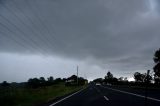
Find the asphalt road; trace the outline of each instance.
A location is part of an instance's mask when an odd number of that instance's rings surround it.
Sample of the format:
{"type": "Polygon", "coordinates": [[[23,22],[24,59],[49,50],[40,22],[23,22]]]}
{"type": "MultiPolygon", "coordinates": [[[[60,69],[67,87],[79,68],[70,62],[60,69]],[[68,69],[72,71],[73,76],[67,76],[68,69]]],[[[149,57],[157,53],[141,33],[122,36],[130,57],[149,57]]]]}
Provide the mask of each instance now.
{"type": "Polygon", "coordinates": [[[122,87],[108,86],[97,86],[93,84],[92,84],[87,87],[87,88],[77,92],[62,99],[56,102],[51,104],[50,106],[160,106],[160,92],[156,90],[157,93],[150,91],[148,91],[148,97],[146,101],[145,96],[145,92],[143,92],[140,90],[139,90],[128,88],[127,89],[122,87]],[[155,93],[155,95],[151,93],[155,93]]]}

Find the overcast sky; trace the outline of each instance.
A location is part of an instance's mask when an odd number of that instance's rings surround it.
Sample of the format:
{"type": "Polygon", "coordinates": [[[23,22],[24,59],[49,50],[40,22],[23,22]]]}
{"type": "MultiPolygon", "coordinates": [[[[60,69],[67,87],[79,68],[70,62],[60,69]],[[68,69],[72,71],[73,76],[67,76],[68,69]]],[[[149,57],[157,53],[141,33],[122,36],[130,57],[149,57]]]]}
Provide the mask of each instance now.
{"type": "Polygon", "coordinates": [[[159,0],[0,0],[0,82],[5,80],[10,82],[17,81],[19,82],[26,81],[30,78],[37,77],[45,77],[53,76],[54,78],[61,77],[68,77],[76,73],[76,66],[79,65],[79,75],[90,80],[100,77],[104,77],[108,70],[115,76],[118,77],[122,76],[131,78],[134,72],[138,71],[143,73],[154,66],[153,57],[154,51],[160,48],[160,4],[159,0]]]}

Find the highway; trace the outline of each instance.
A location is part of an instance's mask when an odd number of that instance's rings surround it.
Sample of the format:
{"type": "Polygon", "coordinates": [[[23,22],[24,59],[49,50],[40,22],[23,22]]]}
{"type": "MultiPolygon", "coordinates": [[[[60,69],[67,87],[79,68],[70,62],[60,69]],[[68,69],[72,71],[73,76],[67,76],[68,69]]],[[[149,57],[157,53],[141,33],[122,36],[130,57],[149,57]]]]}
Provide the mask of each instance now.
{"type": "Polygon", "coordinates": [[[155,91],[149,90],[148,93],[148,97],[149,98],[145,99],[145,92],[140,90],[122,87],[110,86],[103,86],[101,85],[97,86],[94,84],[90,84],[88,87],[72,94],[53,103],[48,106],[160,106],[160,91],[155,91]]]}

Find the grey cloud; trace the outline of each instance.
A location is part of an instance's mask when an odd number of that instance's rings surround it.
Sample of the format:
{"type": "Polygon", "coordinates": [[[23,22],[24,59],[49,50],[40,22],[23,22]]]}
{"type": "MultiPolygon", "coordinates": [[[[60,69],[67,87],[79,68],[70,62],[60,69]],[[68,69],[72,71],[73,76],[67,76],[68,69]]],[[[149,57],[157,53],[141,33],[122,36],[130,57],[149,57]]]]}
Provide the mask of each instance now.
{"type": "Polygon", "coordinates": [[[96,0],[71,0],[67,1],[63,0],[29,0],[20,0],[22,1],[14,0],[13,1],[7,0],[0,0],[4,3],[0,3],[0,29],[1,27],[0,36],[0,52],[18,52],[23,54],[26,53],[34,54],[38,53],[44,55],[55,55],[66,58],[71,58],[77,60],[83,60],[102,67],[107,64],[114,67],[113,69],[121,71],[126,70],[139,70],[146,66],[147,68],[151,68],[153,64],[152,59],[153,54],[155,50],[159,48],[160,31],[159,29],[160,25],[159,18],[160,20],[159,10],[159,6],[158,1],[154,0],[96,0]],[[150,7],[155,3],[157,3],[156,7],[154,10],[150,7]]]}

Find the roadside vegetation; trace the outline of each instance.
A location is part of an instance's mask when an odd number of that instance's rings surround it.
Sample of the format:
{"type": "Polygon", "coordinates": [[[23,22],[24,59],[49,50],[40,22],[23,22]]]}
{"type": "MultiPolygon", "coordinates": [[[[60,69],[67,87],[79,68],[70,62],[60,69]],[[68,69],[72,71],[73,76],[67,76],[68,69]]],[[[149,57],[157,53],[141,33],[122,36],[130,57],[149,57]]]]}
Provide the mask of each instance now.
{"type": "Polygon", "coordinates": [[[76,91],[80,89],[86,85],[85,79],[81,80],[78,81],[81,82],[81,84],[75,85],[76,81],[72,80],[73,81],[72,84],[68,85],[67,86],[65,81],[69,78],[65,79],[63,79],[59,78],[54,80],[53,77],[49,77],[47,81],[42,77],[38,78],[33,78],[28,80],[28,82],[22,83],[7,83],[5,80],[2,84],[1,82],[0,91],[0,105],[3,106],[34,106],[48,102],[54,99],[76,91]]]}
{"type": "MultiPolygon", "coordinates": [[[[81,77],[76,78],[78,77],[75,75],[70,76],[72,77],[60,79],[62,78],[57,78],[55,79],[51,76],[46,79],[44,77],[36,78],[30,78],[27,82],[21,83],[9,83],[5,81],[0,84],[0,105],[5,106],[34,106],[52,100],[57,97],[63,96],[72,92],[76,91],[80,89],[89,82],[87,80],[81,77]]],[[[107,85],[124,86],[141,89],[147,88],[152,89],[160,89],[160,49],[158,49],[155,53],[153,57],[153,58],[155,65],[153,66],[153,70],[147,72],[149,73],[145,73],[135,72],[133,76],[135,80],[136,81],[128,81],[127,77],[123,77],[117,78],[109,71],[107,73],[104,77],[105,78],[98,78],[93,81],[95,83],[99,83],[96,85],[102,84],[107,85]]]]}
{"type": "Polygon", "coordinates": [[[118,85],[130,87],[137,88],[143,88],[141,89],[145,88],[146,90],[146,87],[152,89],[160,89],[160,49],[156,50],[158,51],[155,51],[153,58],[153,60],[155,64],[153,67],[153,70],[146,70],[146,73],[137,72],[136,71],[133,75],[135,81],[128,81],[127,77],[122,77],[118,78],[114,77],[112,73],[109,70],[107,73],[104,77],[105,78],[98,78],[93,81],[93,82],[98,83],[100,83],[106,85],[118,85]]]}

